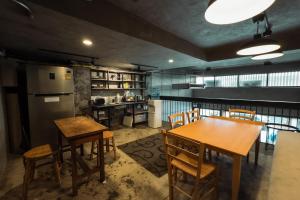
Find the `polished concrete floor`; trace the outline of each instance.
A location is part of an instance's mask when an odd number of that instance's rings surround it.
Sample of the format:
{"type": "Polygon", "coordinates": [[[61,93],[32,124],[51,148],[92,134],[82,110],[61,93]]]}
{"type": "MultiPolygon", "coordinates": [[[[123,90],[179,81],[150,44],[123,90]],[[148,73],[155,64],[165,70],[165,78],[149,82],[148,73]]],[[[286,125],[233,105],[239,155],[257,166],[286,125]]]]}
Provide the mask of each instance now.
{"type": "MultiPolygon", "coordinates": [[[[98,182],[99,175],[95,174],[87,181],[83,181],[79,188],[78,196],[72,198],[71,191],[71,164],[69,159],[69,155],[64,156],[67,158],[63,164],[62,175],[62,183],[61,188],[57,185],[54,174],[50,166],[38,169],[35,176],[35,180],[31,184],[29,188],[28,199],[38,200],[49,199],[76,199],[81,200],[96,199],[119,200],[164,200],[168,199],[168,179],[167,174],[159,178],[152,174],[137,163],[126,154],[117,149],[117,160],[114,162],[112,152],[105,155],[106,183],[102,184],[98,182]]],[[[241,184],[240,199],[258,199],[263,200],[267,198],[268,185],[269,185],[268,179],[270,171],[272,156],[268,154],[262,154],[259,166],[255,168],[252,160],[248,165],[244,160],[241,184]]],[[[11,155],[8,164],[5,180],[0,185],[0,200],[21,199],[22,189],[22,181],[24,170],[21,157],[11,155]]],[[[159,133],[159,129],[154,129],[142,126],[134,128],[122,128],[114,131],[116,143],[118,145],[123,144],[155,134],[159,133]]],[[[230,194],[231,164],[230,160],[223,155],[215,161],[221,166],[220,200],[230,199],[230,194]]],[[[86,153],[85,159],[88,161],[89,144],[85,146],[86,153]]],[[[186,199],[179,196],[175,196],[179,199],[186,199]]],[[[253,159],[254,155],[249,155],[253,159]]],[[[89,163],[95,163],[95,160],[89,163]]]]}

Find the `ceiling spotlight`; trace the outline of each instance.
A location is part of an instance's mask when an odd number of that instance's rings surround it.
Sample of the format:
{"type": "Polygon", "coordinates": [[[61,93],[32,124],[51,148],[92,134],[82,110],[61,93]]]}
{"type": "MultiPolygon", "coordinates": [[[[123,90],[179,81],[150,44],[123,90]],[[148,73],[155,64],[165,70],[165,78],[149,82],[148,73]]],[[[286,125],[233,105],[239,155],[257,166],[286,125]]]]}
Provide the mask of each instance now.
{"type": "Polygon", "coordinates": [[[87,46],[92,46],[93,44],[93,42],[92,41],[88,39],[84,39],[83,41],[82,39],[82,43],[87,46]]]}
{"type": "Polygon", "coordinates": [[[207,9],[205,13],[205,19],[209,22],[213,24],[220,24],[218,25],[227,24],[231,24],[243,21],[251,18],[261,13],[270,7],[275,1],[276,0],[209,0],[208,8],[207,9]]]}
{"type": "Polygon", "coordinates": [[[273,40],[266,38],[257,38],[247,43],[238,51],[237,52],[238,55],[246,56],[253,55],[263,54],[278,50],[279,49],[281,48],[281,45],[277,42],[273,40]]]}
{"type": "Polygon", "coordinates": [[[271,53],[265,54],[255,56],[250,59],[254,60],[263,60],[276,58],[280,57],[284,55],[282,52],[275,52],[271,53]]]}
{"type": "Polygon", "coordinates": [[[173,59],[169,59],[168,61],[169,63],[173,63],[175,61],[173,59]]]}

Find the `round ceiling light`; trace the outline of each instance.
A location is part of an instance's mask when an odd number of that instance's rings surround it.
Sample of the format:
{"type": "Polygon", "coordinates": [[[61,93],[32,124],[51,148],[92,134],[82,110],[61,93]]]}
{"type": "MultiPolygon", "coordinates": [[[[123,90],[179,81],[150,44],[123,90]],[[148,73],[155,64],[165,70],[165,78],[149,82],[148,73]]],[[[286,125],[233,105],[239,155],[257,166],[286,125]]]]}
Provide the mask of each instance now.
{"type": "Polygon", "coordinates": [[[207,9],[205,13],[205,18],[208,22],[221,25],[224,24],[231,24],[243,21],[253,17],[261,13],[270,7],[275,1],[276,0],[209,0],[208,8],[207,9]]]}
{"type": "Polygon", "coordinates": [[[168,61],[169,63],[173,63],[175,61],[173,59],[169,59],[168,61]]]}
{"type": "Polygon", "coordinates": [[[270,53],[266,54],[258,55],[251,58],[253,60],[263,60],[276,58],[280,57],[284,55],[282,52],[273,52],[275,53],[270,53]]]}
{"type": "Polygon", "coordinates": [[[245,56],[254,55],[263,54],[275,51],[281,48],[281,45],[277,42],[273,40],[264,38],[257,38],[259,39],[254,39],[254,40],[247,43],[236,53],[239,55],[245,56]]]}
{"type": "Polygon", "coordinates": [[[94,43],[90,40],[88,39],[84,39],[83,38],[82,43],[87,46],[92,46],[93,44],[94,43]]]}

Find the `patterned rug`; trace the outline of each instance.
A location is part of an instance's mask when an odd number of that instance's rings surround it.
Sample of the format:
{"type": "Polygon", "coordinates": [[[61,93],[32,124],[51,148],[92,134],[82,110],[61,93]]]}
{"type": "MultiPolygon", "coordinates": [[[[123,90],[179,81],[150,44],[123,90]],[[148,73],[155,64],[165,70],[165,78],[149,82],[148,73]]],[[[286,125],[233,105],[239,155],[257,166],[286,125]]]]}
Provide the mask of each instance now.
{"type": "Polygon", "coordinates": [[[138,163],[153,174],[158,177],[160,177],[167,173],[167,165],[165,155],[163,140],[161,134],[157,134],[141,139],[128,143],[118,146],[118,148],[124,152],[132,158],[138,163]]]}

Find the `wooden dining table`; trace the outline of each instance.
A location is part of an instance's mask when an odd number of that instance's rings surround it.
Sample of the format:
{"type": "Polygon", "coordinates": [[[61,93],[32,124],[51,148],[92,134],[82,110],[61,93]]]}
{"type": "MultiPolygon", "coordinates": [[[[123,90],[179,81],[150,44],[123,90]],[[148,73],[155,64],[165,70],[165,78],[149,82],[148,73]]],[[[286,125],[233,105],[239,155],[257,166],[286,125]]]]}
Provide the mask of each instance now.
{"type": "Polygon", "coordinates": [[[260,138],[260,133],[264,123],[260,122],[241,120],[222,117],[216,117],[214,118],[208,118],[202,119],[192,123],[170,130],[169,133],[173,134],[196,141],[203,143],[208,146],[208,148],[227,155],[232,157],[233,161],[232,178],[232,200],[237,200],[239,191],[240,184],[241,168],[241,162],[243,157],[247,156],[250,150],[255,143],[255,165],[257,165],[258,161],[260,138]]]}
{"type": "Polygon", "coordinates": [[[54,122],[58,129],[58,140],[60,157],[63,162],[63,142],[62,138],[65,138],[71,147],[72,171],[72,186],[73,196],[77,195],[78,191],[78,181],[83,178],[97,172],[101,173],[100,174],[100,182],[104,182],[105,180],[104,160],[103,137],[103,131],[108,130],[107,127],[100,124],[89,118],[82,116],[78,117],[75,117],[59,119],[55,120],[54,122]],[[81,157],[76,151],[77,147],[78,147],[85,143],[94,141],[98,141],[99,145],[97,151],[98,153],[97,166],[91,169],[84,161],[81,157]],[[83,170],[84,174],[78,176],[77,167],[77,162],[83,170]]]}

